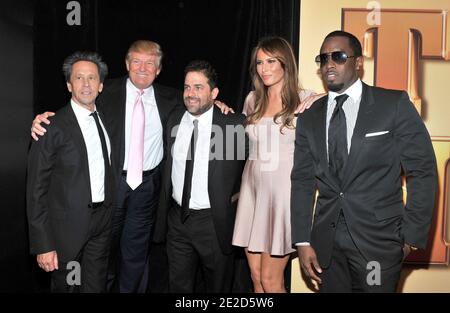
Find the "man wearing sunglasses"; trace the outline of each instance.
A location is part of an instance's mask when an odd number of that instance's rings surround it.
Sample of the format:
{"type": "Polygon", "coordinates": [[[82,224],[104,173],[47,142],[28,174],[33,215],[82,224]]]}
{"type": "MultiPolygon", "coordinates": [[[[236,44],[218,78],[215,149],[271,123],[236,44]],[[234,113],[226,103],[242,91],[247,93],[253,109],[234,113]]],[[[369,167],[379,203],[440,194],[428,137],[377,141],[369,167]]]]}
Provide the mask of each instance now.
{"type": "Polygon", "coordinates": [[[328,96],[317,100],[309,110],[299,116],[297,123],[291,198],[292,241],[297,248],[301,266],[307,276],[319,283],[321,292],[395,292],[399,280],[402,262],[411,251],[420,248],[425,248],[434,207],[436,183],[436,161],[429,134],[406,92],[367,86],[358,77],[363,65],[362,47],[357,38],[348,32],[336,31],[327,35],[316,58],[324,83],[329,91],[328,96]],[[407,202],[403,204],[402,173],[407,177],[407,202]],[[314,199],[317,190],[319,194],[313,216],[314,199]]]}

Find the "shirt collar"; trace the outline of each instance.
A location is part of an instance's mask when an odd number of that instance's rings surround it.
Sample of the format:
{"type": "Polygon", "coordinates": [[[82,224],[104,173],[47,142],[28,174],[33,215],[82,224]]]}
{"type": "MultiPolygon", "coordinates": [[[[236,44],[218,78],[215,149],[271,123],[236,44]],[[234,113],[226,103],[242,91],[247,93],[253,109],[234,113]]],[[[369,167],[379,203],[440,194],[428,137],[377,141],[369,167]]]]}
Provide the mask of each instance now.
{"type": "MultiPolygon", "coordinates": [[[[89,110],[76,103],[75,101],[71,99],[71,105],[74,112],[78,120],[86,120],[91,118],[91,116],[89,116],[93,113],[89,110]]],[[[94,104],[94,111],[96,111],[96,107],[94,104]]]]}
{"type": "Polygon", "coordinates": [[[342,94],[347,94],[353,101],[353,103],[357,103],[360,99],[362,94],[362,83],[360,79],[358,78],[350,87],[346,89],[343,93],[339,94],[335,92],[331,91],[329,91],[328,98],[328,103],[332,103],[336,97],[342,94]]]}
{"type": "MultiPolygon", "coordinates": [[[[129,77],[126,84],[127,92],[131,95],[137,95],[140,91],[131,81],[129,77]]],[[[144,91],[143,98],[146,99],[150,99],[154,98],[154,90],[153,85],[151,85],[145,89],[142,90],[144,91]]],[[[155,105],[157,104],[153,101],[149,101],[149,102],[151,105],[155,105]]]]}
{"type": "Polygon", "coordinates": [[[187,111],[186,113],[187,113],[188,120],[191,124],[196,118],[199,122],[199,125],[208,125],[212,124],[213,109],[214,105],[212,105],[210,109],[199,116],[195,116],[191,114],[187,111]]]}

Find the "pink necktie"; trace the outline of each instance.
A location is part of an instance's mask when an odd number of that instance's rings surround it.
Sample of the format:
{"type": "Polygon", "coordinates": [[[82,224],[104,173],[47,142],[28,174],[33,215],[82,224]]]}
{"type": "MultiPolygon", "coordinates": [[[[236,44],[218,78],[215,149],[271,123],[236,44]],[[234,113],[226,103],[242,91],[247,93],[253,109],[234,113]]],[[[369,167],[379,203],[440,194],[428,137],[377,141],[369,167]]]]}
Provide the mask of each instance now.
{"type": "Polygon", "coordinates": [[[144,109],[142,100],[143,90],[139,90],[134,107],[132,117],[130,144],[128,159],[127,177],[126,180],[129,186],[134,190],[142,183],[143,167],[144,136],[144,130],[145,120],[144,109]]]}

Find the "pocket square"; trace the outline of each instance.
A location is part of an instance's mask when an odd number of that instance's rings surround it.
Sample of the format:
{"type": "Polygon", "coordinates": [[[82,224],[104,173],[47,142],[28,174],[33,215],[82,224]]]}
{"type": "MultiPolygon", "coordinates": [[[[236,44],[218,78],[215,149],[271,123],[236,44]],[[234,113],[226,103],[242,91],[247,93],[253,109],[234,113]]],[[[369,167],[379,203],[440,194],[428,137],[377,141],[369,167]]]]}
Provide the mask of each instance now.
{"type": "Polygon", "coordinates": [[[371,137],[383,135],[389,133],[389,131],[382,131],[378,132],[368,133],[364,136],[367,137],[371,137]]]}

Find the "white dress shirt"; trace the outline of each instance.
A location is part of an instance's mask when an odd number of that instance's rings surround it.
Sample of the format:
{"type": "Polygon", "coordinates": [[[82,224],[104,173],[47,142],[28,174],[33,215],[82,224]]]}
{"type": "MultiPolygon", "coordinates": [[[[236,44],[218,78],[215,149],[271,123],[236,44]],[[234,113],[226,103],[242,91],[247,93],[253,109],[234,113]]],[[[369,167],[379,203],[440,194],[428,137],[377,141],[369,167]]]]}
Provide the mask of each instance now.
{"type": "MultiPolygon", "coordinates": [[[[143,102],[145,117],[144,142],[144,147],[143,170],[145,171],[150,170],[159,165],[163,157],[163,130],[158,109],[156,102],[153,85],[143,90],[142,100],[143,102]]],[[[123,170],[127,170],[128,166],[131,130],[132,118],[134,106],[138,95],[139,89],[135,87],[128,78],[126,85],[126,104],[125,127],[125,150],[123,170]]]]}
{"type": "Polygon", "coordinates": [[[181,207],[182,201],[182,197],[184,182],[186,159],[194,127],[193,123],[194,119],[198,119],[198,137],[195,152],[195,159],[193,168],[192,187],[189,208],[194,209],[205,209],[210,207],[208,188],[208,173],[210,153],[210,145],[212,125],[213,109],[212,106],[208,111],[199,116],[192,116],[187,110],[183,116],[177,132],[172,154],[173,158],[172,169],[172,180],[173,192],[172,196],[181,207]]]}
{"type": "MultiPolygon", "coordinates": [[[[96,203],[104,201],[105,196],[104,193],[105,171],[101,141],[94,118],[91,114],[92,112],[71,100],[71,105],[74,112],[82,133],[86,148],[88,160],[92,202],[96,203]]],[[[107,147],[109,159],[110,164],[110,156],[111,150],[109,137],[104,126],[100,116],[98,116],[104,135],[107,147]]]]}
{"type": "Polygon", "coordinates": [[[354,129],[356,122],[362,95],[362,83],[359,78],[355,83],[350,86],[344,93],[339,94],[335,92],[330,91],[328,94],[327,112],[326,123],[326,129],[327,155],[328,153],[328,130],[331,118],[334,110],[336,106],[335,98],[340,95],[346,94],[349,96],[344,103],[342,107],[344,111],[346,119],[347,131],[347,143],[348,153],[350,153],[351,141],[353,134],[354,129]]]}
{"type": "MultiPolygon", "coordinates": [[[[362,92],[362,83],[359,78],[355,83],[350,86],[346,91],[340,94],[335,92],[329,91],[328,96],[327,110],[326,123],[326,136],[327,158],[328,156],[328,130],[331,118],[336,104],[335,98],[340,95],[346,94],[349,96],[344,103],[342,107],[344,111],[346,119],[347,131],[347,145],[348,153],[350,153],[351,143],[352,138],[356,122],[361,100],[362,92]]],[[[299,243],[296,243],[296,246],[308,246],[311,244],[308,242],[303,242],[299,243]]]]}

